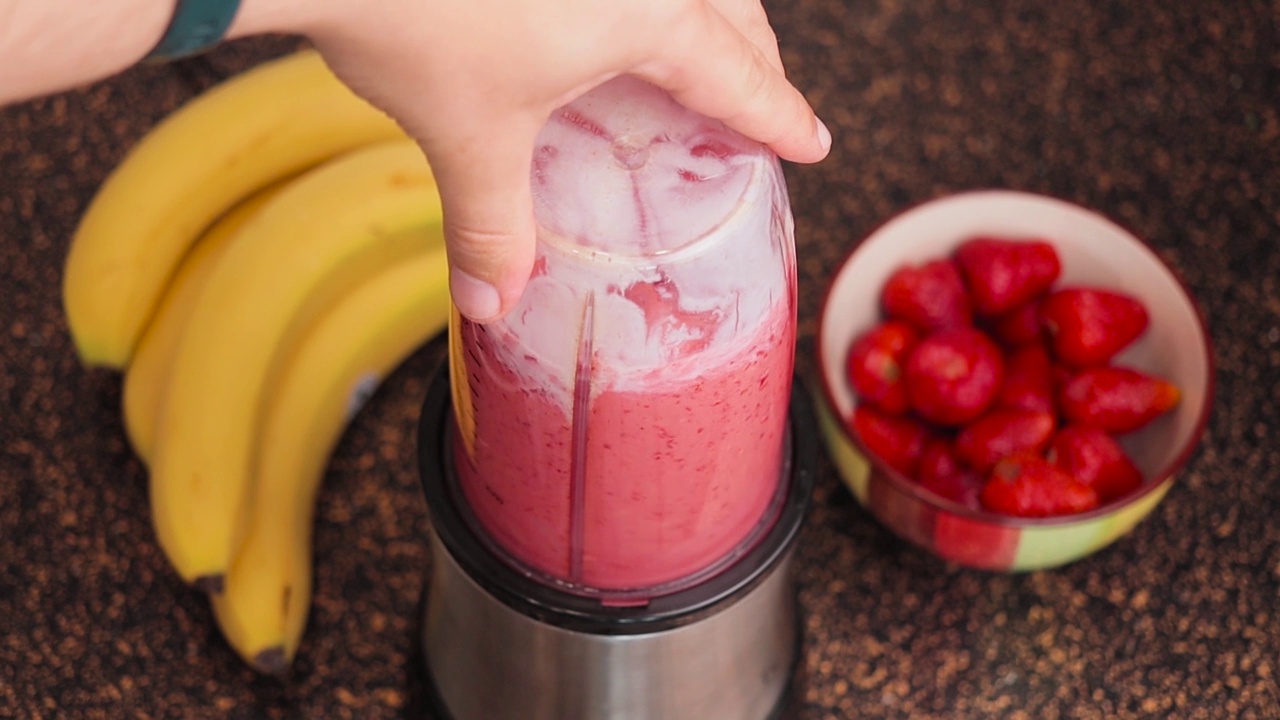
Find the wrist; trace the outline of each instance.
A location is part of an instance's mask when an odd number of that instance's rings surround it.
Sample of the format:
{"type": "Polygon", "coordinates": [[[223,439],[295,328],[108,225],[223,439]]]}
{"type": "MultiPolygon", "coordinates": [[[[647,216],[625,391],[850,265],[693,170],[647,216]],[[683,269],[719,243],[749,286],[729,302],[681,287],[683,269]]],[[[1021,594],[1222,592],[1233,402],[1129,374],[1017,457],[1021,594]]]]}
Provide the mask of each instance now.
{"type": "Polygon", "coordinates": [[[337,23],[339,12],[351,0],[241,0],[241,7],[227,34],[227,39],[233,39],[264,34],[282,34],[311,36],[323,32],[337,23]]]}

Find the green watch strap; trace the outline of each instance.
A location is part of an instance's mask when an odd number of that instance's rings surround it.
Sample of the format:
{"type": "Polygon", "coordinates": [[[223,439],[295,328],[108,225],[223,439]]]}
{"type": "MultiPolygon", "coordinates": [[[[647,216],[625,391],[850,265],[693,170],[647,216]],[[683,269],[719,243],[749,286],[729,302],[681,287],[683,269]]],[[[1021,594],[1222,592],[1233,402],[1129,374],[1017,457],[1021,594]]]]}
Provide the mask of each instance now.
{"type": "Polygon", "coordinates": [[[220,42],[235,18],[241,0],[177,0],[175,11],[167,30],[157,45],[144,59],[148,62],[163,62],[190,56],[206,51],[220,42]]]}

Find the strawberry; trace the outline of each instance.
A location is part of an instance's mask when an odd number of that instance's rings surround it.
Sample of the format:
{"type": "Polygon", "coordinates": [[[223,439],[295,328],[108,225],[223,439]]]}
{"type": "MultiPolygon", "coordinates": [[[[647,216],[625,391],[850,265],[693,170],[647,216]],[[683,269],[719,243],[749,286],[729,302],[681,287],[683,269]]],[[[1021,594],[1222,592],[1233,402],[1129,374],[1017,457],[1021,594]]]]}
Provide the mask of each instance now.
{"type": "Polygon", "coordinates": [[[1074,287],[1058,290],[1045,299],[1040,308],[1041,317],[1051,339],[1052,349],[1059,360],[1072,367],[1087,367],[1105,364],[1119,351],[1141,335],[1148,325],[1148,314],[1140,301],[1125,294],[1094,288],[1074,287]]]}
{"type": "Polygon", "coordinates": [[[972,468],[982,473],[988,472],[1000,459],[1018,452],[1026,451],[1039,453],[1046,447],[1053,435],[1056,425],[1055,417],[1051,413],[1017,409],[997,408],[960,430],[955,441],[955,455],[972,468]]]}
{"type": "Polygon", "coordinates": [[[849,383],[861,401],[869,403],[890,414],[899,415],[906,413],[909,405],[906,388],[903,379],[903,367],[909,352],[919,339],[914,327],[902,322],[889,321],[876,326],[855,340],[849,351],[846,367],[849,383]]]}
{"type": "Polygon", "coordinates": [[[1128,493],[1141,485],[1143,477],[1116,440],[1102,430],[1087,427],[1069,426],[1059,431],[1051,442],[1047,455],[1048,460],[1080,481],[1094,488],[1101,504],[1128,493]]]}
{"type": "Polygon", "coordinates": [[[990,327],[993,336],[1008,348],[1016,348],[1037,342],[1043,337],[1043,328],[1040,311],[1040,300],[1036,299],[1020,305],[1008,312],[992,320],[990,327]]]}
{"type": "Polygon", "coordinates": [[[1072,423],[1093,427],[1112,433],[1125,433],[1138,429],[1175,406],[1181,397],[1178,388],[1166,380],[1130,368],[1109,366],[1084,370],[1073,375],[1060,391],[1060,403],[1064,417],[1072,423]]]}
{"type": "Polygon", "coordinates": [[[1006,457],[995,465],[980,496],[982,505],[992,511],[1020,517],[1044,517],[1082,512],[1092,509],[1098,505],[1098,496],[1095,490],[1039,456],[1027,452],[1006,457]]]}
{"type": "Polygon", "coordinates": [[[1008,408],[1038,411],[1049,413],[1055,412],[1054,394],[1055,390],[1052,364],[1047,349],[1041,344],[1025,346],[1015,351],[1007,358],[1004,381],[997,399],[997,405],[1008,408]]]}
{"type": "Polygon", "coordinates": [[[866,405],[859,405],[855,409],[852,421],[852,427],[869,451],[893,468],[905,475],[913,476],[928,437],[928,431],[923,424],[910,418],[887,415],[866,405]]]}
{"type": "Polygon", "coordinates": [[[924,419],[939,425],[950,426],[960,425],[978,416],[991,404],[1003,381],[1004,367],[1001,351],[984,333],[970,327],[938,331],[919,342],[908,358],[905,377],[911,407],[924,419]]]}
{"type": "Polygon", "coordinates": [[[965,279],[974,308],[978,314],[989,317],[1002,315],[1033,299],[1046,291],[1060,274],[1061,264],[1055,249],[1050,243],[1040,240],[1013,240],[983,237],[977,237],[964,242],[956,249],[955,258],[965,279]]]}
{"type": "Polygon", "coordinates": [[[976,473],[963,467],[952,451],[949,442],[939,438],[933,438],[927,442],[917,467],[916,479],[923,487],[944,498],[973,509],[978,509],[980,505],[979,498],[982,486],[982,477],[976,473]]]}
{"type": "Polygon", "coordinates": [[[967,469],[962,469],[954,474],[919,481],[921,485],[926,489],[941,497],[971,509],[976,510],[982,508],[980,499],[983,486],[982,476],[975,472],[967,469]]]}
{"type": "Polygon", "coordinates": [[[882,289],[881,304],[887,316],[910,323],[922,331],[971,323],[970,301],[963,281],[954,263],[946,259],[939,259],[916,266],[901,266],[889,277],[882,289]]]}
{"type": "Polygon", "coordinates": [[[1057,362],[1052,362],[1051,375],[1055,396],[1059,395],[1063,387],[1070,381],[1074,374],[1071,369],[1057,362]]]}
{"type": "Polygon", "coordinates": [[[931,480],[946,477],[960,473],[963,469],[951,446],[947,440],[937,437],[933,437],[927,441],[922,453],[917,469],[916,476],[922,483],[931,480]]]}

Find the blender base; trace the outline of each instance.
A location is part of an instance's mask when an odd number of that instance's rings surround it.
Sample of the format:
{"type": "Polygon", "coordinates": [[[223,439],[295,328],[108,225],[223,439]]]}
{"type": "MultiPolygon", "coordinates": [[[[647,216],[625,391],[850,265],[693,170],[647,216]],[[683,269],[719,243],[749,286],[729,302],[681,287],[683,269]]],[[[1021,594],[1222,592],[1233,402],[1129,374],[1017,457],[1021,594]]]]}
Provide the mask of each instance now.
{"type": "Polygon", "coordinates": [[[433,570],[425,597],[422,636],[427,678],[439,713],[451,720],[769,720],[782,711],[798,654],[800,637],[791,567],[795,542],[812,491],[816,440],[808,399],[798,382],[793,390],[790,416],[791,460],[786,499],[775,524],[738,562],[690,589],[653,599],[644,607],[604,607],[594,600],[560,591],[525,576],[501,561],[472,531],[453,478],[449,437],[452,415],[447,371],[437,371],[423,407],[419,443],[421,472],[431,516],[433,570]]]}

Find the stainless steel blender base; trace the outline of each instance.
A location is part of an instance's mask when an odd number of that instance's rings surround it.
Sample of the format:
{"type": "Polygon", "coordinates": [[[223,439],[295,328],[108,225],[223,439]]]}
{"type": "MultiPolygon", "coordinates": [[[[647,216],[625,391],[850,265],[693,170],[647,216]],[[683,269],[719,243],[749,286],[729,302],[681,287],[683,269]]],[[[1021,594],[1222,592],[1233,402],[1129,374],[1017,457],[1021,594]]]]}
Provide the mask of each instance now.
{"type": "Polygon", "coordinates": [[[733,605],[690,624],[649,634],[613,636],[569,631],[528,617],[495,600],[464,573],[437,538],[433,543],[434,568],[422,637],[434,686],[454,720],[573,720],[661,718],[665,720],[762,720],[772,716],[787,686],[796,650],[796,625],[788,555],[765,581],[733,605]]]}
{"type": "Polygon", "coordinates": [[[791,408],[792,462],[786,501],[774,527],[738,562],[692,589],[657,598],[642,608],[601,607],[597,601],[554,590],[511,569],[491,553],[463,517],[469,512],[451,488],[449,388],[446,372],[437,372],[425,403],[420,430],[420,465],[433,523],[433,571],[426,598],[422,638],[430,684],[449,720],[758,720],[774,717],[786,692],[798,649],[798,630],[790,565],[811,488],[816,439],[807,396],[797,382],[791,408]]]}

